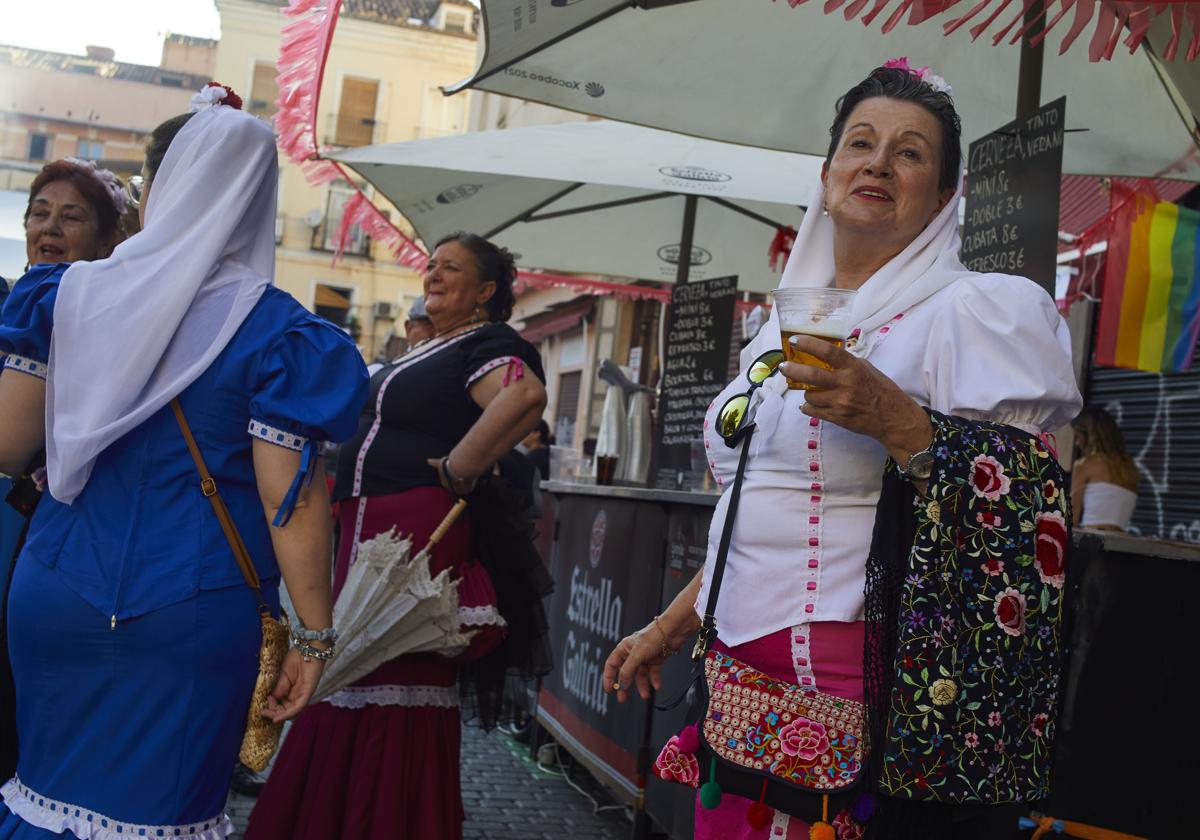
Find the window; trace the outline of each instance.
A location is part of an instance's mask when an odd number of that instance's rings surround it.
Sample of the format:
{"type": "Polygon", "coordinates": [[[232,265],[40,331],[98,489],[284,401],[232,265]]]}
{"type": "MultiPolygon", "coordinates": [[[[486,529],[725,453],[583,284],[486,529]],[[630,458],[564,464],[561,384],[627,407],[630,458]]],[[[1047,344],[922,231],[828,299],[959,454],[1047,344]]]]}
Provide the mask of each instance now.
{"type": "Polygon", "coordinates": [[[83,160],[94,161],[101,160],[103,156],[103,143],[100,141],[86,140],[77,140],[76,157],[83,160]]]}
{"type": "Polygon", "coordinates": [[[343,146],[357,146],[368,145],[373,142],[374,137],[376,106],[378,91],[378,82],[374,80],[366,80],[347,77],[343,79],[339,111],[336,120],[335,144],[343,146]]]}
{"type": "Polygon", "coordinates": [[[268,118],[273,117],[277,110],[278,91],[275,66],[271,62],[255,62],[251,91],[250,101],[248,110],[257,116],[268,118]]]}
{"type": "Polygon", "coordinates": [[[315,286],[313,311],[319,316],[340,327],[344,327],[348,324],[353,289],[319,283],[315,286]]]}
{"type": "Polygon", "coordinates": [[[558,381],[554,434],[562,446],[572,446],[574,438],[580,392],[582,381],[582,370],[560,374],[558,381]]]}
{"type": "MultiPolygon", "coordinates": [[[[344,205],[355,193],[355,189],[344,181],[338,181],[330,185],[324,219],[315,230],[312,247],[318,250],[335,251],[337,247],[337,239],[340,227],[344,205]]],[[[344,253],[348,255],[369,256],[369,240],[359,226],[351,226],[344,253]]]]}
{"type": "Polygon", "coordinates": [[[30,133],[29,137],[28,156],[28,160],[33,161],[46,161],[49,157],[51,139],[50,135],[38,133],[30,133]]]}
{"type": "Polygon", "coordinates": [[[461,13],[446,11],[445,15],[444,30],[448,32],[464,33],[467,32],[467,14],[461,13]]]}

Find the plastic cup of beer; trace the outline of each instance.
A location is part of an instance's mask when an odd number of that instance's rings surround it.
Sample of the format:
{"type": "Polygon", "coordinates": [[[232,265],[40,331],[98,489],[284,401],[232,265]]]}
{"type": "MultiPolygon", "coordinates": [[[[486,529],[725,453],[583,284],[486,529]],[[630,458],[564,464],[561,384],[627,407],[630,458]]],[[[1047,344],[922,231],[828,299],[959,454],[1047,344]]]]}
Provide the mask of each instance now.
{"type": "MultiPolygon", "coordinates": [[[[792,347],[789,340],[792,336],[803,335],[817,338],[842,348],[850,329],[850,314],[856,292],[852,290],[801,287],[776,290],[772,293],[780,324],[783,351],[787,360],[830,370],[829,365],[814,356],[792,347]]],[[[816,390],[809,384],[788,379],[788,388],[796,390],[816,390]]]]}

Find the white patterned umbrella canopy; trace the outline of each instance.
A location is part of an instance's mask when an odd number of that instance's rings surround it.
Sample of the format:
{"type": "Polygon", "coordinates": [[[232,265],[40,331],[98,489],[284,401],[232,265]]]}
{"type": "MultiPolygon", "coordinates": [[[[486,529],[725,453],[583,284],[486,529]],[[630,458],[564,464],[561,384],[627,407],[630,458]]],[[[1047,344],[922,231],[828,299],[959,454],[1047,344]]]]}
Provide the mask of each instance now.
{"type": "Polygon", "coordinates": [[[777,287],[780,275],[770,267],[768,253],[778,225],[797,227],[817,183],[823,158],[715,142],[606,120],[559,125],[518,128],[352,149],[333,155],[373,184],[401,211],[428,247],[458,229],[478,233],[518,254],[520,265],[565,272],[594,273],[661,281],[675,281],[687,197],[697,197],[690,279],[737,275],[742,290],[767,291],[777,287]]]}
{"type": "MultiPolygon", "coordinates": [[[[882,34],[879,21],[868,27],[814,1],[795,7],[769,0],[537,0],[528,4],[497,0],[481,0],[486,48],[478,72],[450,90],[471,87],[602,117],[758,147],[824,155],[836,99],[886,59],[906,56],[914,66],[928,66],[953,86],[967,142],[984,135],[1015,118],[1020,48],[972,41],[966,30],[943,36],[942,17],[882,34]]],[[[1065,135],[1064,173],[1200,179],[1193,113],[1200,107],[1200,61],[1161,62],[1144,46],[1132,54],[1119,46],[1111,60],[1092,63],[1084,42],[1058,56],[1053,36],[1046,44],[1041,101],[1067,96],[1067,128],[1084,129],[1065,135]]],[[[1170,38],[1170,20],[1164,14],[1151,26],[1149,42],[1160,45],[1170,38]]]]}

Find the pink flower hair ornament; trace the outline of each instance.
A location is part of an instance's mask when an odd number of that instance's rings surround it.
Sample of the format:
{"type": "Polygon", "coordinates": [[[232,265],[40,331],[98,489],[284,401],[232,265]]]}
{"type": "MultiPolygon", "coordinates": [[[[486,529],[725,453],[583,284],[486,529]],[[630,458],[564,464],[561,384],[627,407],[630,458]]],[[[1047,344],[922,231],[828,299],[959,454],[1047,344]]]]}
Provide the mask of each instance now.
{"type": "Polygon", "coordinates": [[[889,69],[898,69],[907,71],[923,81],[935,90],[949,95],[953,95],[953,90],[943,77],[931,72],[930,67],[926,66],[917,68],[910,65],[906,56],[885,61],[882,67],[889,69]]]}
{"type": "Polygon", "coordinates": [[[124,216],[129,209],[128,197],[122,184],[112,171],[99,167],[92,161],[69,157],[66,160],[83,170],[100,182],[115,208],[119,216],[124,216]]]}

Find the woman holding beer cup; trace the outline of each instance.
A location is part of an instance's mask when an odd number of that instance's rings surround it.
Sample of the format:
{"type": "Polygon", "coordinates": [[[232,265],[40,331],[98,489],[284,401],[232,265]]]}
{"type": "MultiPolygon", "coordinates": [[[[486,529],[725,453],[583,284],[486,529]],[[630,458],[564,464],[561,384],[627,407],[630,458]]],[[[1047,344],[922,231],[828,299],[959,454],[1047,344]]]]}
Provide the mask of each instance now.
{"type": "MultiPolygon", "coordinates": [[[[900,59],[875,70],[838,101],[820,190],[802,224],[768,323],[742,354],[742,373],[710,405],[703,432],[713,474],[726,491],[713,514],[706,567],[660,617],[619,643],[606,662],[605,683],[623,702],[634,687],[644,699],[658,687],[663,658],[684,647],[701,625],[747,426],[753,426],[716,609],[714,649],[799,688],[866,704],[862,795],[823,826],[729,793],[696,808],[696,838],[799,838],[820,837],[1011,837],[1015,805],[1046,795],[1057,691],[1067,511],[1059,465],[1038,436],[1064,425],[1080,408],[1066,326],[1048,295],[1025,277],[969,272],[959,261],[958,205],[962,194],[960,124],[945,81],[900,59]]],[[[709,781],[711,754],[686,733],[671,739],[655,766],[657,775],[697,785],[709,781]]],[[[772,748],[795,755],[782,733],[759,744],[768,766],[772,748]]],[[[744,747],[734,738],[720,748],[744,747]]]]}

